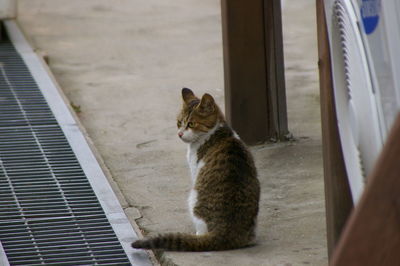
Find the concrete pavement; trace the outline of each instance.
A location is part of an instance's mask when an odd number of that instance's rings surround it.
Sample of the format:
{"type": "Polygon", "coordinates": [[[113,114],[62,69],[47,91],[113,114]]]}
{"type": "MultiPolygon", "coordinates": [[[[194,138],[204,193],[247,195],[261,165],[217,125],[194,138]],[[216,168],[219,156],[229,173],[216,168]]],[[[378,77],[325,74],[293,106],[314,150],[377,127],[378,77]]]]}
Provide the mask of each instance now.
{"type": "MultiPolygon", "coordinates": [[[[223,77],[221,23],[219,0],[176,0],[172,1],[140,0],[69,0],[18,0],[18,21],[33,46],[49,56],[49,65],[64,92],[73,104],[80,107],[79,117],[110,172],[110,181],[115,181],[123,197],[123,205],[132,222],[136,222],[144,233],[175,232],[194,232],[187,210],[186,202],[190,181],[185,160],[186,147],[176,136],[175,117],[181,105],[180,90],[185,85],[200,94],[208,91],[223,106],[223,77]]],[[[161,256],[163,263],[182,265],[327,265],[320,123],[317,71],[317,57],[314,0],[286,0],[284,12],[284,34],[289,127],[296,140],[291,142],[255,146],[251,148],[255,157],[262,189],[258,230],[258,244],[253,247],[234,251],[195,253],[167,252],[161,256]]]]}

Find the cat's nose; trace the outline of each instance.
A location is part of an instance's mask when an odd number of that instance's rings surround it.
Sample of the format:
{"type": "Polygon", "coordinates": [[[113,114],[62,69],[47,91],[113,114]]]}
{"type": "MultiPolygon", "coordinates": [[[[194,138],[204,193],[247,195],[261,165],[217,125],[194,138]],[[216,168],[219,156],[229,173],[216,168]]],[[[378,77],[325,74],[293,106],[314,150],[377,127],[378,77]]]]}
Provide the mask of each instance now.
{"type": "Polygon", "coordinates": [[[181,138],[183,136],[183,132],[178,132],[178,136],[181,138]]]}

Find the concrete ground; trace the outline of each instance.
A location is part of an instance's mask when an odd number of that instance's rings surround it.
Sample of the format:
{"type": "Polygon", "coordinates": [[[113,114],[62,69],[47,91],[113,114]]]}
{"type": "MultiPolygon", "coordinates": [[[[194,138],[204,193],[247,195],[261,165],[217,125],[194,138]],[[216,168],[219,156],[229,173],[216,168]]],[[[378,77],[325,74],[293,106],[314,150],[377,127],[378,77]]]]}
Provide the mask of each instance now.
{"type": "MultiPolygon", "coordinates": [[[[49,65],[61,87],[73,105],[81,110],[78,115],[111,174],[110,178],[117,183],[123,196],[122,203],[132,222],[136,222],[144,233],[173,232],[194,232],[187,210],[186,203],[190,182],[185,159],[186,146],[176,137],[175,118],[181,104],[180,89],[186,85],[199,94],[210,92],[223,105],[223,77],[220,2],[213,0],[168,0],[163,1],[149,0],[18,0],[18,21],[33,46],[49,56],[49,65]]],[[[293,142],[259,145],[251,148],[255,157],[262,189],[258,230],[258,244],[253,247],[234,251],[193,253],[167,252],[160,258],[165,264],[190,265],[327,265],[320,122],[317,70],[316,28],[314,0],[287,0],[284,9],[284,33],[287,95],[289,127],[295,138],[293,142]]]]}

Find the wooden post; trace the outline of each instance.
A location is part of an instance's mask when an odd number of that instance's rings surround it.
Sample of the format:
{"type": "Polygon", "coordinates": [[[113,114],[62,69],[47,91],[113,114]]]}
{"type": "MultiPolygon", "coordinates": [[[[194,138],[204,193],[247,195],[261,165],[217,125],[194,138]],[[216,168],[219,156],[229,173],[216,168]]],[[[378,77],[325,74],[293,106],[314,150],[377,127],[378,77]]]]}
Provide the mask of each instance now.
{"type": "Polygon", "coordinates": [[[320,89],[321,119],[323,155],[325,189],[326,209],[327,238],[328,244],[328,254],[331,255],[338,241],[345,224],[353,206],[351,195],[344,163],[337,124],[334,100],[331,70],[331,64],[329,46],[326,21],[323,0],[316,0],[317,10],[317,21],[318,41],[320,89]]]}
{"type": "Polygon", "coordinates": [[[282,28],[281,0],[264,0],[265,37],[267,72],[267,95],[269,107],[269,131],[268,135],[279,140],[287,140],[288,130],[285,81],[283,43],[282,28]]]}
{"type": "Polygon", "coordinates": [[[277,140],[282,139],[288,134],[287,123],[283,55],[280,4],[280,0],[221,0],[222,13],[225,83],[226,116],[229,123],[239,134],[243,140],[249,144],[255,144],[273,139],[277,140]]]}
{"type": "Polygon", "coordinates": [[[398,116],[375,167],[372,173],[368,178],[368,182],[366,186],[363,194],[357,206],[351,216],[334,253],[331,266],[378,266],[400,265],[400,166],[399,162],[400,154],[400,116],[398,116]]]}

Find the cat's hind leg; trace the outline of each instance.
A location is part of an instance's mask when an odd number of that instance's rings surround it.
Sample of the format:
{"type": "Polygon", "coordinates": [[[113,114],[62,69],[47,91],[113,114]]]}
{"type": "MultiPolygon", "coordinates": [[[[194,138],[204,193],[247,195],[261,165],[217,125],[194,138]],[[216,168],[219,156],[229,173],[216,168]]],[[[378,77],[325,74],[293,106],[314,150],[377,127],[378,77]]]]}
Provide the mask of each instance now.
{"type": "Polygon", "coordinates": [[[202,235],[207,233],[208,232],[208,228],[206,223],[201,219],[198,218],[194,216],[193,218],[192,216],[193,221],[195,225],[196,231],[196,235],[202,235]]]}

